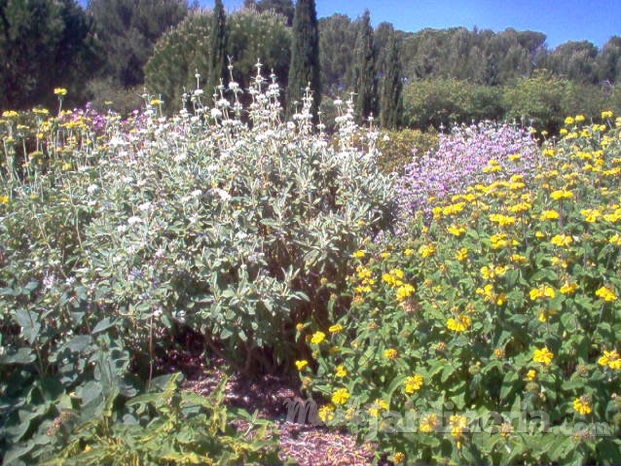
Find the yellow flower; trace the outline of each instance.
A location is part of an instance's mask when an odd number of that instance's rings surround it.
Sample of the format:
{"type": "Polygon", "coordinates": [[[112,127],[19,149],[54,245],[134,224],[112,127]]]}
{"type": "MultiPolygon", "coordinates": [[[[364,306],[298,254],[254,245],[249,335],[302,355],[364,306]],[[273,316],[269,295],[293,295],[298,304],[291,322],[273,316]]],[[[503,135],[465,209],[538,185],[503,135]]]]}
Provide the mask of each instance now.
{"type": "Polygon", "coordinates": [[[584,122],[585,120],[585,116],[581,114],[577,115],[576,114],[575,121],[578,122],[584,122]]]}
{"type": "Polygon", "coordinates": [[[404,250],[404,255],[407,257],[409,257],[413,255],[415,251],[413,249],[409,249],[409,248],[404,250]]]}
{"type": "Polygon", "coordinates": [[[556,235],[549,241],[553,244],[560,247],[567,247],[572,244],[573,240],[571,236],[563,234],[558,234],[560,235],[556,235]]]}
{"type": "Polygon", "coordinates": [[[384,357],[390,360],[396,360],[399,354],[397,350],[393,348],[390,348],[384,351],[384,357]]]}
{"type": "Polygon", "coordinates": [[[408,395],[416,392],[422,387],[424,380],[422,376],[417,374],[417,375],[407,377],[405,384],[405,391],[408,395]]]}
{"type": "Polygon", "coordinates": [[[441,213],[446,216],[451,215],[455,215],[459,213],[465,208],[466,204],[465,202],[462,202],[454,204],[444,207],[441,211],[441,213]]]}
{"type": "Polygon", "coordinates": [[[468,250],[467,248],[463,248],[456,252],[455,257],[458,261],[462,262],[466,260],[468,257],[468,250]]]}
{"type": "Polygon", "coordinates": [[[540,218],[542,220],[555,220],[559,218],[559,213],[555,210],[545,210],[541,213],[540,218]]]}
{"type": "Polygon", "coordinates": [[[530,296],[531,300],[541,299],[545,298],[549,298],[553,299],[556,295],[555,290],[551,287],[547,285],[543,284],[537,288],[530,291],[530,296]]]}
{"type": "Polygon", "coordinates": [[[457,332],[463,332],[467,330],[471,325],[471,317],[464,315],[459,315],[455,317],[457,318],[452,318],[448,319],[447,324],[447,329],[457,332]]]}
{"type": "Polygon", "coordinates": [[[576,398],[573,403],[574,409],[581,415],[587,415],[592,412],[592,408],[589,401],[588,397],[583,395],[580,398],[576,398]]]}
{"type": "Polygon", "coordinates": [[[418,251],[422,258],[427,258],[431,256],[435,253],[436,250],[434,245],[432,244],[428,244],[430,245],[424,245],[420,247],[418,251]]]}
{"type": "Polygon", "coordinates": [[[579,287],[578,283],[573,283],[565,282],[563,286],[560,289],[561,293],[568,295],[575,293],[575,292],[579,287]]]}
{"type": "Polygon", "coordinates": [[[596,222],[598,218],[602,215],[601,211],[600,211],[596,209],[582,209],[581,212],[587,222],[592,223],[596,222]]]}
{"type": "Polygon", "coordinates": [[[405,462],[406,457],[404,453],[400,452],[396,452],[393,456],[393,462],[396,464],[406,463],[405,462]]]}
{"type": "Polygon", "coordinates": [[[391,253],[389,252],[382,252],[381,254],[381,258],[384,259],[389,259],[387,258],[391,257],[391,253]]]}
{"type": "Polygon", "coordinates": [[[368,410],[369,414],[373,417],[379,417],[381,409],[382,410],[387,410],[389,407],[388,403],[384,400],[380,399],[377,399],[371,406],[368,410]]]}
{"type": "Polygon", "coordinates": [[[434,431],[439,425],[439,420],[438,415],[434,414],[428,414],[423,417],[420,422],[420,426],[419,428],[420,432],[426,433],[430,433],[434,431]]]}
{"type": "Polygon", "coordinates": [[[556,312],[558,311],[550,310],[542,310],[539,315],[538,320],[543,323],[548,322],[550,317],[558,313],[556,312]]]}
{"type": "Polygon", "coordinates": [[[498,266],[494,267],[494,266],[489,267],[487,266],[483,266],[480,271],[484,279],[488,280],[492,279],[496,277],[500,277],[504,276],[507,270],[507,266],[498,266]]]}
{"type": "Polygon", "coordinates": [[[550,195],[554,200],[571,199],[573,198],[573,192],[568,190],[555,190],[557,191],[553,191],[550,195]]]}
{"type": "Polygon", "coordinates": [[[521,202],[517,204],[509,207],[508,210],[512,213],[519,213],[524,212],[531,209],[532,208],[532,204],[525,202],[521,202]]]}
{"type": "Polygon", "coordinates": [[[463,433],[467,430],[468,426],[468,420],[465,416],[459,415],[452,415],[449,419],[449,424],[451,428],[451,435],[455,437],[459,437],[463,435],[463,433]]]}
{"type": "Polygon", "coordinates": [[[365,251],[361,250],[357,250],[359,251],[354,252],[352,256],[355,258],[357,258],[361,259],[365,257],[365,251]]]}
{"type": "Polygon", "coordinates": [[[534,353],[533,360],[534,362],[538,362],[543,364],[547,366],[551,363],[554,357],[554,354],[546,347],[545,347],[541,349],[536,349],[534,353]]]}
{"type": "Polygon", "coordinates": [[[497,223],[500,227],[515,225],[517,221],[515,217],[503,215],[504,214],[493,214],[489,216],[490,221],[497,223]]]}
{"type": "Polygon", "coordinates": [[[595,294],[602,299],[608,302],[616,301],[617,300],[617,296],[614,291],[614,290],[608,287],[603,286],[597,290],[595,294]]]}
{"type": "Polygon", "coordinates": [[[298,370],[301,371],[306,367],[308,366],[308,361],[306,360],[299,360],[294,362],[298,370]]]}
{"type": "Polygon", "coordinates": [[[601,118],[604,119],[610,119],[614,117],[614,113],[611,111],[603,111],[601,114],[601,118]]]}
{"type": "Polygon", "coordinates": [[[64,96],[67,94],[67,90],[64,88],[55,88],[54,90],[54,94],[58,96],[64,96]]]}
{"type": "Polygon", "coordinates": [[[321,332],[322,331],[318,331],[312,336],[311,341],[311,343],[319,345],[320,344],[324,341],[326,337],[325,333],[321,332]]]}
{"type": "Polygon", "coordinates": [[[343,365],[339,365],[336,369],[335,376],[338,377],[342,378],[347,376],[349,374],[343,365]]]}
{"type": "Polygon", "coordinates": [[[533,369],[531,369],[527,372],[526,376],[527,380],[531,381],[531,382],[535,380],[537,376],[537,371],[533,369]]]}
{"type": "Polygon", "coordinates": [[[575,122],[574,118],[569,116],[567,117],[566,117],[564,121],[565,125],[573,125],[575,122]]]}
{"type": "Polygon", "coordinates": [[[8,204],[9,202],[9,197],[5,195],[1,195],[3,196],[0,196],[0,204],[8,204]]]}
{"type": "Polygon", "coordinates": [[[404,284],[406,285],[400,286],[397,290],[397,298],[400,302],[405,300],[412,295],[415,291],[415,287],[409,284],[404,284]]]}
{"type": "Polygon", "coordinates": [[[325,423],[330,421],[334,419],[335,406],[331,404],[330,404],[322,406],[319,410],[318,413],[319,418],[325,423]]]}
{"type": "Polygon", "coordinates": [[[621,358],[619,354],[616,350],[608,351],[604,350],[604,355],[598,359],[598,364],[603,366],[607,366],[614,370],[621,370],[621,358]]]}
{"type": "Polygon", "coordinates": [[[527,257],[524,256],[516,253],[517,254],[512,254],[511,259],[514,262],[520,264],[526,264],[529,262],[527,257]]]}
{"type": "Polygon", "coordinates": [[[461,226],[451,226],[449,227],[448,228],[448,232],[457,237],[461,237],[466,231],[466,228],[465,228],[461,226]]]}
{"type": "Polygon", "coordinates": [[[336,405],[344,405],[351,397],[351,396],[348,391],[347,388],[341,388],[334,393],[331,398],[332,403],[336,405]]]}
{"type": "Polygon", "coordinates": [[[339,333],[343,331],[343,326],[340,324],[337,324],[330,326],[329,329],[328,329],[330,333],[339,333]]]}

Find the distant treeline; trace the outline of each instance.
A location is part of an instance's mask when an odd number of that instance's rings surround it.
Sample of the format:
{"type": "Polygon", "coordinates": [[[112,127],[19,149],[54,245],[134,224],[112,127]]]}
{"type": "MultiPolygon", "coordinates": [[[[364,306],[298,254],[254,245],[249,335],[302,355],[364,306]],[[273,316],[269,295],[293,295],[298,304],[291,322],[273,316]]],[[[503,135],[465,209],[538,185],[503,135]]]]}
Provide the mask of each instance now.
{"type": "MultiPolygon", "coordinates": [[[[497,33],[487,30],[456,28],[441,30],[427,29],[413,33],[395,30],[390,23],[382,23],[369,33],[364,16],[356,19],[337,14],[319,20],[321,88],[324,97],[345,97],[355,91],[360,71],[361,40],[372,41],[377,98],[379,103],[385,75],[399,76],[403,86],[401,119],[393,125],[423,128],[482,118],[520,120],[554,130],[566,114],[584,113],[594,115],[604,108],[621,113],[621,37],[615,35],[600,49],[588,41],[565,43],[553,49],[547,47],[544,33],[510,29],[497,33]],[[398,64],[394,62],[394,42],[398,48],[398,64]]],[[[146,89],[161,95],[170,111],[181,108],[183,95],[197,86],[196,74],[206,76],[209,59],[209,36],[212,25],[212,11],[188,6],[187,0],[90,0],[85,10],[74,0],[6,0],[0,3],[0,48],[5,64],[0,71],[0,108],[5,109],[27,109],[39,104],[52,105],[54,87],[68,87],[70,103],[77,105],[90,100],[102,108],[107,102],[124,113],[140,105],[139,95],[146,89]]],[[[264,65],[264,70],[273,71],[282,86],[286,86],[291,52],[291,27],[294,9],[292,0],[246,0],[244,8],[227,16],[227,53],[234,61],[234,79],[246,87],[258,58],[264,65]]],[[[324,99],[323,112],[331,113],[330,99],[324,99]]]]}

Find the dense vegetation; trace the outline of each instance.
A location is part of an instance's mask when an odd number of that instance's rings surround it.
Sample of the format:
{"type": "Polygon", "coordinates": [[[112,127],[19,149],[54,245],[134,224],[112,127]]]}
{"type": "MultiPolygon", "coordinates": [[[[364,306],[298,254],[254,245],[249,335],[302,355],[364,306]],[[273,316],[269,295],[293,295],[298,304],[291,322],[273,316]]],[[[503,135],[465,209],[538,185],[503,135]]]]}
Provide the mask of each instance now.
{"type": "MultiPolygon", "coordinates": [[[[297,53],[291,27],[313,12],[299,13],[290,0],[250,2],[239,12],[189,10],[183,1],[159,0],[104,2],[92,1],[85,12],[72,1],[31,0],[39,22],[29,19],[19,1],[0,2],[0,46],[7,50],[21,39],[27,63],[12,51],[2,75],[4,98],[0,129],[0,449],[3,464],[235,464],[280,462],[276,426],[226,404],[225,379],[206,398],[190,391],[169,355],[189,351],[189,334],[207,364],[250,378],[268,374],[295,376],[308,403],[294,405],[297,419],[330,429],[343,429],[377,445],[377,458],[398,463],[621,464],[621,345],[621,237],[621,117],[617,117],[620,40],[613,37],[601,51],[586,43],[566,44],[550,52],[541,33],[452,30],[403,33],[386,24],[371,29],[368,11],[359,21],[336,15],[317,22],[322,98],[321,119],[316,116],[311,89],[296,97],[300,103],[287,119],[284,84],[318,69],[289,73],[297,53]],[[61,56],[67,68],[49,73],[36,60],[39,49],[61,56]],[[226,54],[234,58],[219,86],[209,90],[223,70],[226,54]],[[70,111],[67,107],[94,96],[96,102],[70,111]],[[108,35],[96,33],[108,15],[108,35]],[[55,100],[55,110],[37,105],[55,100]],[[121,104],[106,102],[113,93],[121,104]]],[[[300,36],[314,29],[299,26],[300,36]]]]}

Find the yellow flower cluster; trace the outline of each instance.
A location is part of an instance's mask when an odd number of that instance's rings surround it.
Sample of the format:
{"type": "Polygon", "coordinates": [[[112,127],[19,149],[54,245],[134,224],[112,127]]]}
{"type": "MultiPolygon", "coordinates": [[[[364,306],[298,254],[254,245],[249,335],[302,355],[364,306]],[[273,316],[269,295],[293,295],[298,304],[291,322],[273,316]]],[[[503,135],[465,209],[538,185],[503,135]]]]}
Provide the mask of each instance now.
{"type": "Polygon", "coordinates": [[[418,252],[422,258],[426,258],[430,257],[436,252],[436,248],[433,244],[429,244],[427,245],[423,245],[419,248],[418,252]]]}
{"type": "Polygon", "coordinates": [[[407,377],[405,384],[405,392],[408,394],[412,394],[421,389],[424,383],[424,379],[421,375],[417,374],[416,375],[407,377]]]}
{"type": "Polygon", "coordinates": [[[580,286],[576,283],[565,282],[561,288],[560,287],[560,292],[566,295],[570,295],[576,292],[576,291],[579,287],[580,286]]]}
{"type": "Polygon", "coordinates": [[[406,284],[399,287],[396,292],[397,300],[401,302],[406,300],[409,297],[413,295],[415,291],[415,287],[409,284],[406,284]]]}
{"type": "Polygon", "coordinates": [[[491,280],[497,277],[501,277],[505,275],[508,269],[508,266],[495,266],[483,266],[480,271],[482,276],[486,280],[491,280]]]}
{"type": "Polygon", "coordinates": [[[555,298],[556,294],[555,290],[550,285],[542,284],[537,288],[530,290],[530,300],[544,299],[548,298],[551,299],[555,298]]]}
{"type": "Polygon", "coordinates": [[[319,418],[325,423],[330,421],[334,419],[335,415],[335,406],[331,404],[330,404],[322,406],[319,410],[318,413],[319,418]]]}
{"type": "Polygon", "coordinates": [[[553,237],[550,241],[552,244],[560,247],[564,247],[565,248],[569,246],[573,243],[573,239],[571,236],[563,234],[558,234],[553,237]]]}
{"type": "Polygon", "coordinates": [[[596,296],[597,296],[605,301],[610,302],[615,301],[617,300],[617,296],[614,290],[609,287],[603,286],[600,288],[595,292],[596,296]]]}
{"type": "Polygon", "coordinates": [[[394,360],[398,358],[399,353],[396,349],[392,348],[390,348],[384,351],[384,357],[390,360],[394,360]]]}
{"type": "Polygon", "coordinates": [[[316,331],[318,332],[314,333],[311,339],[311,343],[318,345],[322,343],[325,339],[326,338],[326,334],[320,331],[316,331]]]}
{"type": "Polygon", "coordinates": [[[401,286],[405,283],[401,280],[403,280],[406,274],[400,269],[392,269],[390,272],[383,275],[382,278],[384,282],[393,287],[401,286]]]}
{"type": "Polygon", "coordinates": [[[488,284],[483,288],[477,288],[476,293],[482,296],[486,302],[494,303],[500,306],[504,305],[506,303],[507,297],[506,293],[496,293],[492,284],[488,284]]]}
{"type": "Polygon", "coordinates": [[[533,358],[533,361],[543,364],[547,366],[550,365],[554,357],[554,355],[547,347],[543,347],[545,348],[535,350],[533,358]]]}
{"type": "Polygon", "coordinates": [[[587,415],[592,412],[592,408],[589,401],[588,397],[583,395],[579,398],[576,398],[573,403],[573,406],[576,412],[577,412],[581,415],[587,415]]]}
{"type": "Polygon", "coordinates": [[[540,220],[546,221],[547,220],[556,220],[560,217],[558,211],[554,210],[543,210],[540,216],[540,220]]]}
{"type": "Polygon", "coordinates": [[[458,261],[462,262],[466,260],[468,257],[468,249],[466,248],[462,248],[456,252],[455,257],[458,261]]]}
{"type": "Polygon", "coordinates": [[[440,424],[438,415],[434,414],[429,414],[422,417],[420,423],[419,430],[423,433],[430,433],[434,431],[440,424]]]}
{"type": "Polygon", "coordinates": [[[507,226],[511,226],[516,224],[517,220],[516,218],[512,216],[508,216],[501,214],[493,214],[489,216],[490,221],[497,224],[502,227],[507,226]]]}
{"type": "Polygon", "coordinates": [[[389,406],[387,402],[385,400],[381,399],[376,399],[373,404],[369,407],[368,412],[372,417],[379,417],[381,410],[388,410],[389,406]]]}
{"type": "Polygon", "coordinates": [[[566,190],[557,190],[552,192],[550,195],[552,199],[557,200],[572,199],[574,196],[572,191],[566,190]]]}
{"type": "Polygon", "coordinates": [[[604,350],[604,354],[598,360],[598,364],[602,366],[606,366],[614,370],[621,370],[621,357],[616,350],[608,351],[604,350]]]}
{"type": "Polygon", "coordinates": [[[459,332],[463,332],[470,328],[472,321],[470,317],[466,315],[459,315],[454,318],[449,318],[447,322],[447,328],[452,331],[459,332]]]}
{"type": "Polygon", "coordinates": [[[370,293],[372,290],[372,286],[377,282],[373,276],[373,272],[369,268],[362,266],[357,266],[357,273],[358,277],[361,281],[359,286],[357,286],[356,291],[359,293],[370,293]]]}
{"type": "Polygon", "coordinates": [[[449,233],[457,237],[461,237],[466,232],[466,228],[462,226],[459,226],[453,225],[449,227],[448,226],[447,230],[449,233]]]}
{"type": "Polygon", "coordinates": [[[591,223],[595,223],[602,216],[602,212],[600,210],[596,209],[582,209],[581,213],[587,222],[591,223]]]}
{"type": "Polygon", "coordinates": [[[468,428],[468,420],[465,416],[461,415],[452,415],[449,419],[449,425],[451,429],[451,435],[454,437],[462,437],[468,428]]]}

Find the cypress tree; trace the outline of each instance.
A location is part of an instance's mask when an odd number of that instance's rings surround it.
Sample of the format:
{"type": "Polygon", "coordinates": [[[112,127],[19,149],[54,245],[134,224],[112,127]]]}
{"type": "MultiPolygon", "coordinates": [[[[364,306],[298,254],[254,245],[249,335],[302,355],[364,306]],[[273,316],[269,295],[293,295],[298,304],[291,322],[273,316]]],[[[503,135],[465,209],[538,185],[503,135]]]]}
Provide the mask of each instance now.
{"type": "Polygon", "coordinates": [[[377,103],[377,82],[375,66],[376,57],[373,45],[373,29],[371,25],[370,14],[368,8],[363,15],[360,33],[358,43],[358,66],[356,80],[356,89],[357,95],[356,104],[356,111],[359,123],[363,123],[370,115],[377,116],[378,112],[377,103]]]}
{"type": "Polygon", "coordinates": [[[383,128],[394,129],[398,128],[401,122],[401,116],[403,111],[402,90],[403,86],[402,81],[402,74],[401,63],[399,55],[399,47],[393,30],[390,35],[387,48],[388,48],[387,56],[384,64],[384,68],[380,106],[380,123],[383,128]]]}
{"type": "Polygon", "coordinates": [[[227,31],[226,16],[222,0],[216,0],[213,14],[212,25],[210,33],[210,44],[209,67],[206,92],[210,95],[215,92],[215,88],[220,84],[220,79],[225,80],[228,65],[226,52],[227,44],[227,31]]]}
{"type": "Polygon", "coordinates": [[[296,111],[296,102],[299,104],[306,88],[309,84],[314,98],[312,112],[316,121],[321,97],[319,53],[319,42],[316,9],[314,0],[298,0],[296,4],[293,22],[292,50],[288,78],[288,84],[286,96],[287,110],[287,116],[291,117],[296,111]]]}

